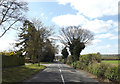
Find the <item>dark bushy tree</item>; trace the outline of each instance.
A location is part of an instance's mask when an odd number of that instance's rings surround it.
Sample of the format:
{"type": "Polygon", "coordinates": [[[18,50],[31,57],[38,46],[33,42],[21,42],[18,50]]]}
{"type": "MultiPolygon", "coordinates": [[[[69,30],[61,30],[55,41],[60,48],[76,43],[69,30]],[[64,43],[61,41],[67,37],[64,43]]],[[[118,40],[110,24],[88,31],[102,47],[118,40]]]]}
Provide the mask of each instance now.
{"type": "Polygon", "coordinates": [[[69,54],[65,46],[62,51],[62,58],[65,59],[67,58],[69,54]]]}

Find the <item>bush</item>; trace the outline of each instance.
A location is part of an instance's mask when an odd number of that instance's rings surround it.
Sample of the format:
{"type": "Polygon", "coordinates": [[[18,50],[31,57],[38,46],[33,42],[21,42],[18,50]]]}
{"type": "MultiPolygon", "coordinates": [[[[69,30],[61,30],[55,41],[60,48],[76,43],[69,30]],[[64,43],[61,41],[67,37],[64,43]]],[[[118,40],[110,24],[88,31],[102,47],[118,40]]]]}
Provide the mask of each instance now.
{"type": "Polygon", "coordinates": [[[77,68],[77,62],[74,62],[70,65],[75,69],[77,68]]]}
{"type": "Polygon", "coordinates": [[[62,59],[61,62],[65,64],[66,64],[67,59],[62,59]]]}
{"type": "Polygon", "coordinates": [[[117,70],[120,70],[120,67],[111,65],[104,63],[96,63],[98,64],[94,63],[92,65],[91,63],[88,67],[88,71],[93,74],[97,76],[98,77],[100,77],[104,79],[105,78],[109,79],[110,81],[119,82],[120,80],[119,75],[119,71],[117,70]]]}
{"type": "Polygon", "coordinates": [[[104,75],[109,65],[105,63],[101,63],[98,67],[99,70],[98,71],[97,76],[103,78],[105,78],[105,75],[104,75]]]}
{"type": "Polygon", "coordinates": [[[82,55],[79,57],[79,61],[77,65],[77,68],[84,70],[87,70],[88,69],[88,65],[95,63],[93,62],[97,63],[101,62],[101,56],[98,54],[85,54],[87,55],[82,55]]]}
{"type": "Polygon", "coordinates": [[[91,64],[95,62],[100,63],[101,61],[101,56],[98,54],[87,54],[85,55],[81,55],[79,59],[80,62],[84,62],[85,64],[86,65],[91,64]]]}
{"type": "Polygon", "coordinates": [[[92,64],[88,66],[88,71],[93,74],[97,76],[98,77],[105,78],[105,75],[104,75],[107,69],[107,67],[110,65],[103,63],[99,64],[98,62],[97,64],[95,63],[92,64]]]}
{"type": "Polygon", "coordinates": [[[73,62],[72,56],[68,56],[67,59],[66,63],[69,65],[71,65],[73,62]]]}
{"type": "Polygon", "coordinates": [[[118,74],[118,67],[120,69],[119,67],[115,66],[109,66],[105,73],[105,77],[111,81],[119,81],[118,78],[119,77],[118,74]]]}
{"type": "Polygon", "coordinates": [[[94,63],[92,65],[91,63],[88,67],[88,71],[93,74],[96,75],[97,75],[97,74],[99,70],[99,65],[101,64],[96,63],[98,64],[94,63]]]}

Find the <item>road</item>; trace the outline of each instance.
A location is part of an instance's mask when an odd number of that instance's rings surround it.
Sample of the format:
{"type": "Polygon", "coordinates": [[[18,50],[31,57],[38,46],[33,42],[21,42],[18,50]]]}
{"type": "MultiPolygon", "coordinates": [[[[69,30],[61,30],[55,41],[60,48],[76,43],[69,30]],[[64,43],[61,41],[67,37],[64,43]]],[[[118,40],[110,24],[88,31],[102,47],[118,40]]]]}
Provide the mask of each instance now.
{"type": "Polygon", "coordinates": [[[57,63],[45,64],[47,67],[47,68],[35,75],[31,78],[27,80],[23,81],[26,82],[34,82],[38,83],[36,82],[41,82],[41,84],[45,83],[54,82],[56,84],[56,83],[63,84],[68,84],[72,83],[73,84],[83,82],[81,83],[87,84],[89,83],[94,84],[92,83],[97,84],[102,84],[100,83],[95,79],[91,78],[86,72],[80,70],[76,70],[65,64],[59,63],[61,62],[55,62],[57,63]]]}

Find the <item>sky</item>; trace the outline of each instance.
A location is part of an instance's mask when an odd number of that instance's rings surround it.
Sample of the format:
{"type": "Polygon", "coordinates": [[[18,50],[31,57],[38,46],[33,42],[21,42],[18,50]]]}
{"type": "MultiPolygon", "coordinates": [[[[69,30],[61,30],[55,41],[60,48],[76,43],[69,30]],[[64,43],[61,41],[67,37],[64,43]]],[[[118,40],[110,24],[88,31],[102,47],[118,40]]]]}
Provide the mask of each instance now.
{"type": "MultiPolygon", "coordinates": [[[[56,33],[53,38],[58,38],[59,32],[61,27],[71,26],[76,25],[74,26],[81,25],[83,29],[87,29],[91,31],[94,35],[94,39],[91,43],[91,44],[86,46],[86,47],[82,52],[81,54],[95,53],[99,52],[102,54],[117,54],[118,52],[118,1],[120,0],[91,0],[93,1],[87,0],[31,0],[31,2],[27,0],[28,2],[28,6],[29,10],[26,14],[25,12],[27,18],[31,19],[34,18],[39,18],[46,26],[50,26],[54,25],[54,32],[56,33]]],[[[0,51],[12,49],[12,43],[14,43],[17,38],[17,34],[18,32],[14,30],[11,30],[1,38],[0,39],[0,51]]],[[[57,45],[61,46],[59,47],[60,51],[61,51],[63,44],[62,44],[58,41],[56,41],[56,45],[57,45]]],[[[60,52],[59,53],[60,55],[60,52]]]]}

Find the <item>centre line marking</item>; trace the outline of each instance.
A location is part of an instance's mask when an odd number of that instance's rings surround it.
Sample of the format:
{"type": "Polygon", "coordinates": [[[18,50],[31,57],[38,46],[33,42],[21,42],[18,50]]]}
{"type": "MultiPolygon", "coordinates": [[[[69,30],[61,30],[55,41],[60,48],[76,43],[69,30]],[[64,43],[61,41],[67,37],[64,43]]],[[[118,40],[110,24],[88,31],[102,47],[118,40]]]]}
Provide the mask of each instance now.
{"type": "Polygon", "coordinates": [[[61,69],[58,70],[61,72],[61,69]]]}
{"type": "Polygon", "coordinates": [[[61,79],[62,77],[63,84],[65,84],[65,83],[62,73],[61,75],[61,79]]]}
{"type": "Polygon", "coordinates": [[[60,68],[60,64],[59,66],[59,70],[61,74],[61,77],[63,84],[65,84],[65,82],[62,74],[62,70],[60,68]]]}

